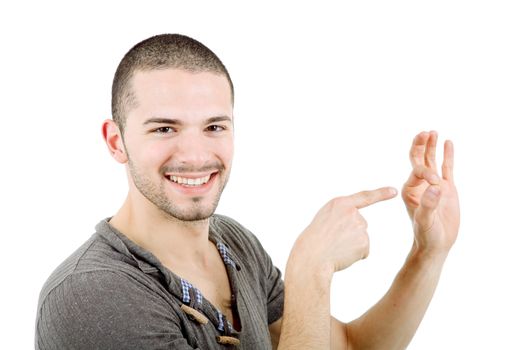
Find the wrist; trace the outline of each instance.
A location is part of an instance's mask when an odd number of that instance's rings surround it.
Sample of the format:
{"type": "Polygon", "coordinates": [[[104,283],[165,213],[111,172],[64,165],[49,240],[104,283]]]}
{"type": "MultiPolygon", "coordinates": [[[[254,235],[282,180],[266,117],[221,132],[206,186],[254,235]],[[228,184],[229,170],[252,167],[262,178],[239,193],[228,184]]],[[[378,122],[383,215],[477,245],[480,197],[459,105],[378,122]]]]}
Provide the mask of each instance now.
{"type": "Polygon", "coordinates": [[[449,251],[448,249],[441,249],[422,247],[420,244],[419,246],[415,240],[414,243],[407,259],[415,263],[420,264],[443,264],[446,259],[448,255],[449,251]]]}
{"type": "Polygon", "coordinates": [[[285,275],[285,279],[296,281],[308,280],[321,285],[330,285],[334,271],[334,267],[328,263],[325,260],[317,259],[311,254],[300,248],[296,244],[291,252],[286,266],[285,275]]]}
{"type": "Polygon", "coordinates": [[[330,345],[330,289],[333,270],[326,264],[320,263],[314,256],[320,256],[303,249],[296,249],[301,244],[295,244],[290,255],[286,267],[284,279],[285,286],[284,303],[281,331],[279,339],[279,349],[328,349],[330,345]]]}

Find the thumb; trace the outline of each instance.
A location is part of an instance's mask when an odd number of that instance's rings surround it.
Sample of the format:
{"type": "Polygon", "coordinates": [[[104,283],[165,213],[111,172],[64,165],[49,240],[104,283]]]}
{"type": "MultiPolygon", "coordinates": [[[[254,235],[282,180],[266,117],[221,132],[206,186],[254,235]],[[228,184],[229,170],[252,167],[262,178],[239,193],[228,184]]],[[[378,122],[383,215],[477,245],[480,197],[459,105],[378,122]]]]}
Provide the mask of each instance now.
{"type": "Polygon", "coordinates": [[[435,215],[435,211],[439,203],[441,196],[441,191],[439,185],[430,185],[423,194],[421,199],[420,206],[415,214],[415,221],[419,228],[423,231],[427,231],[432,227],[434,220],[435,215]]]}

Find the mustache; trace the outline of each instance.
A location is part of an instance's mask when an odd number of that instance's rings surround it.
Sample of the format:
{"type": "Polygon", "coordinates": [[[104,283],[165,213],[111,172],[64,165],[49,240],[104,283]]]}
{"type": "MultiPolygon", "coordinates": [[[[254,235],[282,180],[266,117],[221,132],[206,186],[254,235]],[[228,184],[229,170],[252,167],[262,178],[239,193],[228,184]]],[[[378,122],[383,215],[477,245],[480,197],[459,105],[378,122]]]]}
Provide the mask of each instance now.
{"type": "Polygon", "coordinates": [[[225,165],[219,162],[212,162],[214,163],[209,163],[199,167],[192,166],[183,164],[177,165],[171,165],[163,167],[161,170],[164,173],[170,172],[177,173],[190,173],[194,172],[197,173],[202,172],[225,171],[225,165]]]}

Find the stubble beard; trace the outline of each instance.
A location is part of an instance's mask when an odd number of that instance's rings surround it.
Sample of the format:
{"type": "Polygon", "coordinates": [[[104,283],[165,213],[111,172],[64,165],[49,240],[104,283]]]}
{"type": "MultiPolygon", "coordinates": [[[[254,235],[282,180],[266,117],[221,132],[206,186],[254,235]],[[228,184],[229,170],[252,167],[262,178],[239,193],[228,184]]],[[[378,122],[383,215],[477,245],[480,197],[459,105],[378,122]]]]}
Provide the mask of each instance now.
{"type": "MultiPolygon", "coordinates": [[[[191,205],[186,208],[179,206],[170,199],[167,195],[166,183],[161,180],[159,185],[139,171],[132,160],[128,156],[128,164],[132,180],[140,193],[169,218],[187,222],[193,222],[205,220],[213,215],[218,205],[222,193],[228,181],[229,176],[223,164],[216,163],[203,169],[176,168],[178,172],[205,171],[212,168],[217,170],[214,181],[219,181],[219,188],[210,205],[203,203],[204,198],[200,197],[195,197],[191,199],[191,205]]],[[[164,167],[161,171],[161,177],[167,171],[164,167]]]]}

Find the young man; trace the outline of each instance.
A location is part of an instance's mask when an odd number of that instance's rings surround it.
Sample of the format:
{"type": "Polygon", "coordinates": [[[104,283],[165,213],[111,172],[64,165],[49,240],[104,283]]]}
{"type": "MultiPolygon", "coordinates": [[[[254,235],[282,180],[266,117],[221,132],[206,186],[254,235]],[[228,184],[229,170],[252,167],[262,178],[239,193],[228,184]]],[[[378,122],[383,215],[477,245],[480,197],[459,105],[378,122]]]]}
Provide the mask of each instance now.
{"type": "Polygon", "coordinates": [[[414,246],[388,293],[363,316],[347,325],[331,317],[329,305],[330,283],[333,273],[348,267],[369,254],[366,222],[359,212],[360,208],[395,197],[397,191],[387,187],[334,199],[325,205],[297,240],[288,261],[285,281],[254,235],[230,218],[213,214],[231,171],[233,151],[233,85],[224,64],[207,48],[193,39],[179,35],[159,35],[139,43],[126,54],[116,72],[113,84],[112,106],[113,120],[103,121],[102,133],[112,157],[127,167],[129,194],[119,212],[97,224],[95,234],[54,272],[43,287],[38,307],[35,342],[37,349],[213,349],[233,347],[248,349],[401,349],[408,345],[422,318],[435,290],[444,261],[456,238],[459,226],[459,203],[452,176],[453,156],[452,142],[446,141],[441,178],[435,160],[437,133],[424,131],[415,137],[410,154],[413,170],[403,189],[403,195],[414,229],[414,246]]]}

